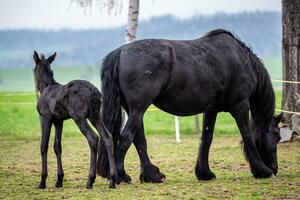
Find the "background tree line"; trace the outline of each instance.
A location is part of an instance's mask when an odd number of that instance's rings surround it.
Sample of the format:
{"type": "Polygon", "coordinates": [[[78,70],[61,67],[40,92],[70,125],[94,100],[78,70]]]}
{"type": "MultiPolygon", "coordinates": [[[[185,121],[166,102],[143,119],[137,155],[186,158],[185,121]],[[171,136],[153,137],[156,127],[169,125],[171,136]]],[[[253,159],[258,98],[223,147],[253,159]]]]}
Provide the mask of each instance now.
{"type": "MultiPolygon", "coordinates": [[[[125,25],[120,27],[108,29],[80,30],[39,31],[35,30],[0,30],[0,67],[31,67],[32,63],[31,56],[33,49],[46,53],[57,51],[60,57],[56,60],[56,65],[76,65],[99,64],[101,60],[108,52],[124,43],[124,39],[125,25]]],[[[224,28],[232,31],[238,35],[244,41],[252,47],[254,51],[261,57],[280,57],[281,53],[281,13],[277,12],[245,12],[231,15],[222,13],[209,16],[198,15],[191,18],[182,20],[169,16],[154,17],[149,20],[139,22],[137,34],[137,39],[152,38],[181,39],[190,39],[197,38],[212,29],[219,28],[224,28]]]]}

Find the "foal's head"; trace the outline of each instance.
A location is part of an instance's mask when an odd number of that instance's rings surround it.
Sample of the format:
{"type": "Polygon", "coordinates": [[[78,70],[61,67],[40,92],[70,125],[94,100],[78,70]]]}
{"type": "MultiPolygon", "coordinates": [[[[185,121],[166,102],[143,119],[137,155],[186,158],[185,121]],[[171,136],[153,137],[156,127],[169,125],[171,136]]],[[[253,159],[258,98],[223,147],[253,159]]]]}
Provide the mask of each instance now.
{"type": "Polygon", "coordinates": [[[256,142],[257,148],[262,159],[265,165],[273,170],[273,173],[276,175],[278,171],[277,156],[277,145],[281,139],[280,134],[280,130],[278,126],[278,125],[282,118],[282,113],[277,116],[274,116],[270,127],[269,132],[259,138],[256,142]]]}
{"type": "Polygon", "coordinates": [[[49,85],[56,83],[53,77],[53,73],[50,67],[50,65],[54,60],[56,56],[56,52],[52,55],[50,56],[46,59],[43,54],[40,59],[39,55],[35,50],[34,53],[33,58],[35,62],[34,74],[37,85],[38,90],[41,92],[49,85]]]}

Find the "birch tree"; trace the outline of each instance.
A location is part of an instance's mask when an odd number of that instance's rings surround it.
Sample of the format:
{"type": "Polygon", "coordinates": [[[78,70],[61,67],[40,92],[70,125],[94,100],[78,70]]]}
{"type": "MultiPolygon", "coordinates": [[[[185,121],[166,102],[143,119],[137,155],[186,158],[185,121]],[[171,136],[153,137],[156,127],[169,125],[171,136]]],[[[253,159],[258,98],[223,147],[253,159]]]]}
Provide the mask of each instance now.
{"type": "Polygon", "coordinates": [[[129,0],[129,4],[128,17],[127,27],[125,33],[125,42],[126,44],[135,40],[136,38],[137,29],[138,25],[139,9],[139,0],[129,0]]]}
{"type": "MultiPolygon", "coordinates": [[[[122,0],[72,0],[70,3],[75,2],[82,8],[83,8],[84,13],[88,13],[86,12],[91,11],[93,6],[98,6],[101,13],[104,9],[108,14],[108,15],[115,14],[117,14],[121,12],[123,8],[123,4],[122,0]]],[[[136,38],[138,24],[139,10],[139,4],[140,0],[129,0],[128,17],[127,23],[127,27],[125,31],[125,42],[126,44],[135,40],[136,38]]]]}

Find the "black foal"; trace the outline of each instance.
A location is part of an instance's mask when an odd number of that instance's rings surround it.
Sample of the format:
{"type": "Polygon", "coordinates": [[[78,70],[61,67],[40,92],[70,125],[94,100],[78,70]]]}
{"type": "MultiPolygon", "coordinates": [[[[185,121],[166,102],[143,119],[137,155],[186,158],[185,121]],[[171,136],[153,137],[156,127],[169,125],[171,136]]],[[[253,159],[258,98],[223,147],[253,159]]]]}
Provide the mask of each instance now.
{"type": "Polygon", "coordinates": [[[55,127],[55,134],[54,149],[57,159],[57,178],[56,187],[62,187],[64,174],[61,159],[62,148],[61,147],[61,141],[63,125],[63,121],[67,119],[72,118],[89,143],[91,154],[89,176],[86,186],[87,189],[92,189],[96,176],[96,162],[98,137],[88,123],[88,119],[103,139],[109,158],[110,172],[110,188],[115,188],[115,181],[117,176],[114,158],[112,137],[110,133],[103,124],[100,116],[101,98],[101,94],[96,87],[87,81],[79,80],[72,81],[65,85],[61,85],[54,80],[53,73],[50,67],[56,56],[56,53],[46,59],[42,54],[41,59],[35,51],[33,57],[36,64],[34,70],[35,79],[36,81],[38,90],[41,94],[37,104],[37,109],[40,115],[42,128],[41,147],[42,165],[41,180],[39,186],[42,189],[46,188],[47,168],[47,155],[49,139],[52,123],[55,127]]]}

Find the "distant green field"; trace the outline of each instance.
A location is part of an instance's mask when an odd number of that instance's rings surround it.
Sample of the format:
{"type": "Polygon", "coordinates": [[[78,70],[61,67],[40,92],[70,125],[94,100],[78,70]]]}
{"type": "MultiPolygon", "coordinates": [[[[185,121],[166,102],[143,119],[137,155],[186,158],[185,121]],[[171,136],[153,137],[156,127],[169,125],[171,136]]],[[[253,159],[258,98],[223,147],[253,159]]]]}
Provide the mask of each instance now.
{"type": "MultiPolygon", "coordinates": [[[[26,68],[0,68],[0,91],[11,92],[33,92],[35,89],[34,85],[33,68],[34,66],[26,68]]],[[[57,81],[63,84],[76,79],[81,79],[90,81],[99,88],[100,84],[100,78],[99,71],[100,73],[99,67],[95,66],[78,66],[56,67],[54,64],[52,68],[54,72],[54,76],[57,81]]]]}
{"type": "MultiPolygon", "coordinates": [[[[33,139],[31,138],[39,139],[40,135],[39,118],[36,109],[36,98],[34,93],[0,93],[0,136],[4,136],[23,139],[33,139]]],[[[174,116],[173,116],[162,111],[148,111],[145,115],[144,119],[145,121],[144,125],[146,134],[155,134],[170,135],[174,134],[174,116]]],[[[219,113],[218,116],[215,131],[216,135],[234,135],[238,134],[238,129],[232,117],[227,113],[219,113]]],[[[186,135],[194,134],[194,117],[179,117],[180,123],[180,130],[181,134],[186,135]]],[[[81,136],[81,134],[72,120],[65,121],[64,132],[64,136],[81,136]]],[[[281,91],[276,91],[276,100],[277,108],[280,108],[281,96],[281,91]]],[[[202,120],[202,116],[200,116],[200,125],[202,120]]]]}
{"type": "MultiPolygon", "coordinates": [[[[13,91],[24,92],[22,91],[30,92],[34,92],[34,87],[33,74],[32,70],[34,66],[26,68],[0,68],[0,91],[12,92],[13,91]]],[[[54,74],[56,80],[61,83],[66,83],[71,80],[76,79],[83,79],[88,80],[95,84],[99,88],[100,84],[99,66],[78,66],[60,67],[56,67],[55,64],[52,67],[54,74]]],[[[269,58],[264,60],[265,65],[269,72],[271,77],[277,79],[281,79],[282,75],[281,60],[280,58],[269,58]]],[[[274,88],[280,88],[282,83],[277,83],[273,82],[274,88]]]]}

